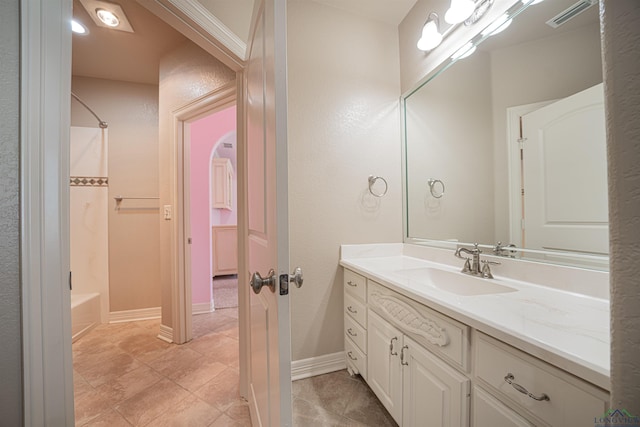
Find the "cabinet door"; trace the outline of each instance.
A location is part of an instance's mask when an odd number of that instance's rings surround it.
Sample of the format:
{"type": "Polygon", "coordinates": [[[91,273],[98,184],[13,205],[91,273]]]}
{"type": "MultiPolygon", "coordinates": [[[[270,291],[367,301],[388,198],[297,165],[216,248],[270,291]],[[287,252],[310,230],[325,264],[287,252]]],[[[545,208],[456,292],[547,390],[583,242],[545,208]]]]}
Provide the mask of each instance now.
{"type": "Polygon", "coordinates": [[[533,427],[533,425],[519,415],[514,411],[503,404],[481,388],[474,387],[473,402],[472,427],[533,427]]]}
{"type": "Polygon", "coordinates": [[[398,424],[402,425],[402,379],[399,355],[402,344],[402,335],[400,331],[369,309],[368,316],[368,349],[367,353],[368,367],[367,372],[369,385],[376,395],[398,424]]]}
{"type": "Polygon", "coordinates": [[[456,427],[465,427],[469,425],[469,404],[470,380],[461,374],[411,339],[405,336],[401,352],[403,363],[403,426],[456,427]]]}

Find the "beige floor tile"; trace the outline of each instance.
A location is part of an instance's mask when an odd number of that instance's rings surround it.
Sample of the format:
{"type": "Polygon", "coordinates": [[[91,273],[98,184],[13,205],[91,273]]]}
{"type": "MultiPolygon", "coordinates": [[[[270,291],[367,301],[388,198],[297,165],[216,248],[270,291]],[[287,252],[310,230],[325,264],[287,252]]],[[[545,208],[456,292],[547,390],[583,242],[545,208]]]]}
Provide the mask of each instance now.
{"type": "Polygon", "coordinates": [[[128,354],[123,352],[116,352],[104,358],[96,358],[96,360],[90,362],[86,360],[83,363],[76,366],[77,371],[85,378],[88,383],[95,387],[113,380],[121,376],[142,366],[141,362],[138,361],[128,354]]]}
{"type": "Polygon", "coordinates": [[[293,427],[320,427],[333,426],[338,427],[355,426],[359,424],[347,418],[334,413],[318,405],[316,405],[298,398],[293,398],[293,427]]]}
{"type": "Polygon", "coordinates": [[[162,351],[169,348],[171,344],[161,340],[153,334],[150,334],[141,328],[121,339],[117,344],[118,347],[137,358],[143,357],[152,353],[154,354],[158,354],[162,351]]]}
{"type": "Polygon", "coordinates": [[[239,399],[234,402],[226,409],[225,414],[234,420],[240,423],[246,423],[251,424],[250,413],[248,403],[243,399],[239,399]]]}
{"type": "Polygon", "coordinates": [[[119,404],[114,409],[119,413],[131,424],[137,426],[144,426],[164,413],[171,410],[191,395],[185,390],[168,379],[162,379],[157,383],[119,404]]]}
{"type": "Polygon", "coordinates": [[[112,406],[116,405],[132,397],[136,394],[154,385],[162,379],[160,375],[150,368],[146,366],[141,367],[125,374],[96,388],[112,406]]]}
{"type": "Polygon", "coordinates": [[[153,427],[204,427],[209,425],[222,415],[220,411],[211,406],[194,396],[190,396],[166,412],[150,422],[146,426],[153,427]]]}
{"type": "Polygon", "coordinates": [[[185,368],[171,372],[167,376],[172,379],[176,383],[189,391],[194,392],[201,387],[228,368],[227,366],[212,359],[202,358],[196,363],[194,363],[185,368]]]}
{"type": "Polygon", "coordinates": [[[232,405],[241,399],[239,393],[239,376],[238,372],[231,368],[227,368],[203,386],[194,392],[196,396],[222,411],[229,409],[232,405]]]}
{"type": "Polygon", "coordinates": [[[376,397],[372,390],[368,387],[364,381],[360,381],[353,391],[352,391],[347,400],[347,405],[343,414],[347,418],[357,421],[365,425],[369,425],[383,427],[393,427],[398,425],[376,397]]]}
{"type": "Polygon", "coordinates": [[[215,360],[228,366],[236,367],[237,368],[239,364],[239,342],[221,333],[212,333],[193,340],[189,343],[185,345],[190,349],[215,360]]]}
{"type": "MultiPolygon", "coordinates": [[[[119,414],[113,410],[109,409],[96,417],[90,420],[85,426],[89,427],[131,427],[131,425],[119,414]]],[[[75,426],[80,426],[77,422],[75,426]]]]}
{"type": "Polygon", "coordinates": [[[252,427],[250,422],[234,420],[225,414],[223,414],[215,420],[209,427],[252,427]]]}
{"type": "Polygon", "coordinates": [[[95,390],[89,390],[79,394],[75,394],[74,404],[75,418],[76,426],[86,425],[94,419],[103,413],[111,410],[110,402],[107,401],[102,394],[95,390]]]}
{"type": "Polygon", "coordinates": [[[201,354],[189,348],[185,345],[179,346],[175,345],[158,357],[147,364],[161,374],[165,376],[171,375],[172,373],[186,369],[195,364],[200,363],[205,360],[201,354]]]}
{"type": "Polygon", "coordinates": [[[350,378],[346,371],[341,371],[317,376],[298,381],[294,381],[292,385],[292,393],[295,398],[299,398],[312,404],[323,408],[337,415],[343,415],[346,408],[349,398],[358,386],[358,383],[350,378]]]}

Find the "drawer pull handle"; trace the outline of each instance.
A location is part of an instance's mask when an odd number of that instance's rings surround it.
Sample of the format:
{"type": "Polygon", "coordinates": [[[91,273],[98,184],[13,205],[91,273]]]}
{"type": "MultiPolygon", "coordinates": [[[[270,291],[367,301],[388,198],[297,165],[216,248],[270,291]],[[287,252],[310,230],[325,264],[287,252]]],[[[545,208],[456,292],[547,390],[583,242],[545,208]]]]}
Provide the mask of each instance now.
{"type": "Polygon", "coordinates": [[[393,337],[390,341],[390,355],[394,356],[399,354],[396,352],[398,351],[394,352],[393,349],[393,342],[398,339],[397,337],[393,337]]]}
{"type": "Polygon", "coordinates": [[[539,396],[534,395],[531,393],[524,387],[514,382],[514,378],[513,374],[509,373],[504,377],[504,381],[511,385],[515,389],[521,393],[526,395],[531,398],[537,401],[549,401],[550,399],[548,395],[544,393],[539,396]]]}
{"type": "Polygon", "coordinates": [[[357,310],[353,309],[353,307],[352,306],[348,306],[347,309],[350,313],[355,314],[357,314],[357,310]]]}
{"type": "Polygon", "coordinates": [[[357,287],[357,284],[356,284],[351,281],[347,281],[347,283],[348,285],[353,287],[357,287]]]}
{"type": "Polygon", "coordinates": [[[404,350],[409,348],[408,347],[407,345],[404,345],[401,350],[400,357],[401,361],[401,365],[408,366],[409,364],[407,361],[405,364],[404,357],[404,350]]]}
{"type": "Polygon", "coordinates": [[[357,333],[354,333],[352,329],[350,328],[348,328],[347,331],[349,334],[350,335],[354,337],[358,336],[357,335],[357,333]]]}
{"type": "Polygon", "coordinates": [[[355,358],[352,353],[352,351],[349,351],[347,354],[350,359],[354,361],[357,361],[358,360],[356,356],[355,358]]]}

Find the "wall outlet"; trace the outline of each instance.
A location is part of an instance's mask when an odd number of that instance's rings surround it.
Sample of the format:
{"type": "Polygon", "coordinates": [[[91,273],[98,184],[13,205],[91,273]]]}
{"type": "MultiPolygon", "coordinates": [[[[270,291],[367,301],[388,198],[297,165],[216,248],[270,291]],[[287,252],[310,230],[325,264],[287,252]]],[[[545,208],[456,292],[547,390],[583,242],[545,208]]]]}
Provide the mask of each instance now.
{"type": "Polygon", "coordinates": [[[167,220],[171,220],[172,218],[172,206],[170,205],[164,205],[164,211],[163,209],[164,215],[164,219],[167,220]]]}

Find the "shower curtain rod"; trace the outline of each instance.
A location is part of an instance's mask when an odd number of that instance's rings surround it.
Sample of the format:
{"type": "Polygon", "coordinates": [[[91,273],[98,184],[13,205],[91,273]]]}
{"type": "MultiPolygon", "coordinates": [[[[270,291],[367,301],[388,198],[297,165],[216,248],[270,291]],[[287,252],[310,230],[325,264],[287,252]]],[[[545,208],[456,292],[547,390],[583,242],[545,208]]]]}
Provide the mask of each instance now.
{"type": "Polygon", "coordinates": [[[99,127],[103,129],[107,128],[108,126],[107,122],[104,121],[100,119],[96,113],[84,102],[75,94],[71,91],[71,96],[74,98],[81,104],[97,119],[99,123],[99,127]]]}

